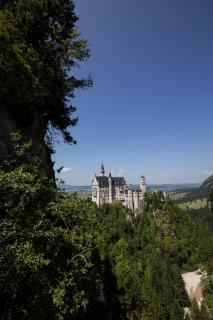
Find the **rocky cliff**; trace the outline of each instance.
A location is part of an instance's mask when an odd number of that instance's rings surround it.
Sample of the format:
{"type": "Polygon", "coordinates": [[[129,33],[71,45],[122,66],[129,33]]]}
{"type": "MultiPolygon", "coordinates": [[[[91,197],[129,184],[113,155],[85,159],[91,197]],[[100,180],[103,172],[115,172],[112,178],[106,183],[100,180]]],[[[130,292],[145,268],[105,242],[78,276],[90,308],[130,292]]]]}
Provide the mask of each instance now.
{"type": "Polygon", "coordinates": [[[34,147],[33,153],[38,156],[42,163],[42,167],[50,178],[55,178],[53,167],[53,163],[51,159],[51,150],[45,142],[46,126],[42,122],[38,114],[32,121],[28,123],[24,121],[20,121],[16,119],[12,113],[7,111],[3,106],[0,109],[0,165],[3,165],[5,160],[11,152],[11,138],[10,140],[11,132],[18,131],[23,135],[23,141],[27,141],[32,140],[34,147]]]}

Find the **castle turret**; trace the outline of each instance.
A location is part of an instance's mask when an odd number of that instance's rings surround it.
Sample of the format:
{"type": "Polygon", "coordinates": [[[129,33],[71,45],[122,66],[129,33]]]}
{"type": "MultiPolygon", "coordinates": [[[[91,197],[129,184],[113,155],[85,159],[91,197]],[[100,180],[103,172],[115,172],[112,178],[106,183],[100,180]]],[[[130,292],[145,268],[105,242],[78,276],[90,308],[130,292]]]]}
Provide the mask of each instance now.
{"type": "Polygon", "coordinates": [[[134,191],[136,192],[133,192],[133,198],[134,210],[138,210],[140,205],[140,195],[138,191],[134,191]]]}
{"type": "Polygon", "coordinates": [[[140,184],[140,188],[143,194],[146,192],[146,181],[144,176],[141,176],[140,184]]]}
{"type": "Polygon", "coordinates": [[[113,197],[112,191],[113,193],[112,188],[112,177],[110,172],[109,174],[108,180],[109,188],[109,203],[112,203],[113,197]]]}
{"type": "Polygon", "coordinates": [[[133,194],[133,190],[132,189],[128,189],[128,200],[127,205],[129,209],[134,210],[134,205],[133,194]]]}
{"type": "Polygon", "coordinates": [[[105,176],[105,171],[103,163],[101,165],[100,176],[105,176]]]}

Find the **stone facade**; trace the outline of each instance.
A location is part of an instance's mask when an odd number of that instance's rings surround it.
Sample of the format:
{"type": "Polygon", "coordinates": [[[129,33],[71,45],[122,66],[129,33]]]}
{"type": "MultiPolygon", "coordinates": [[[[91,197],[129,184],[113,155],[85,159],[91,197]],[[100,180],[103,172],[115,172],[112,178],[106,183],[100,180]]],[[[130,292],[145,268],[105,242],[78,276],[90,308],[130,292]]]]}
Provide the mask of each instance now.
{"type": "Polygon", "coordinates": [[[112,177],[111,172],[107,177],[105,174],[105,170],[103,164],[101,166],[100,176],[96,176],[92,182],[92,201],[96,203],[99,206],[105,203],[111,203],[115,200],[119,201],[125,206],[134,211],[142,210],[143,206],[144,193],[146,192],[146,181],[144,176],[141,177],[140,184],[140,188],[139,190],[132,188],[128,187],[124,178],[125,177],[112,177]]]}

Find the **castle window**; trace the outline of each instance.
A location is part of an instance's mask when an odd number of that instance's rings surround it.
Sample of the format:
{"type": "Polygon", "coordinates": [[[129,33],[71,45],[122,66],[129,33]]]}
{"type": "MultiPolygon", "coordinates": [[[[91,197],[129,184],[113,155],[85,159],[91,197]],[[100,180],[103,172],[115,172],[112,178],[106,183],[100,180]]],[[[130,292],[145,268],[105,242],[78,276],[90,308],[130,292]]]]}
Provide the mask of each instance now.
{"type": "Polygon", "coordinates": [[[93,197],[96,198],[97,196],[97,189],[95,187],[93,190],[93,197]]]}

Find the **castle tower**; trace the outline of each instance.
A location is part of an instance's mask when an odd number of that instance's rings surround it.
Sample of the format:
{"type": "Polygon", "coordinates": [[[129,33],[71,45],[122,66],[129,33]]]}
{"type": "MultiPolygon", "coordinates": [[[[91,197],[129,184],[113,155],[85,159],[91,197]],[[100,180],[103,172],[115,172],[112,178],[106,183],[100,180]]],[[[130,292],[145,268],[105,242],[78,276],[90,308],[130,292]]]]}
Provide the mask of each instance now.
{"type": "Polygon", "coordinates": [[[129,209],[134,210],[134,205],[133,194],[133,190],[132,189],[128,189],[128,200],[127,205],[129,209]]]}
{"type": "Polygon", "coordinates": [[[101,165],[100,176],[105,176],[105,171],[103,163],[101,165]]]}
{"type": "Polygon", "coordinates": [[[146,181],[144,176],[141,176],[140,184],[140,188],[143,194],[146,192],[146,181]]]}
{"type": "Polygon", "coordinates": [[[140,205],[140,201],[139,192],[135,191],[133,194],[133,200],[134,206],[134,210],[138,210],[140,205]]]}
{"type": "Polygon", "coordinates": [[[109,203],[112,203],[113,198],[112,183],[112,177],[110,172],[109,175],[108,179],[109,187],[109,203]]]}

